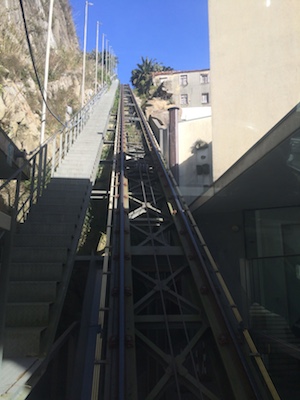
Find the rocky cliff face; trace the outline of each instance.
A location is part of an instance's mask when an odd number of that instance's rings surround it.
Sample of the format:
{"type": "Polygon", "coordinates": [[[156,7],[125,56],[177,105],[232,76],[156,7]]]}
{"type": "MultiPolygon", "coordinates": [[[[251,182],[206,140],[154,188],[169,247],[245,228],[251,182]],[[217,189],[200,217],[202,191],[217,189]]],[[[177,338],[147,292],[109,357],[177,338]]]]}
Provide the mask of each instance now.
{"type": "MultiPolygon", "coordinates": [[[[34,149],[39,143],[42,98],[38,87],[27,44],[19,0],[0,0],[0,125],[4,130],[15,142],[21,148],[28,152],[34,149]]],[[[51,41],[51,48],[48,91],[48,104],[52,111],[64,122],[66,107],[70,106],[74,109],[78,108],[79,102],[81,75],[81,54],[72,17],[71,7],[68,0],[55,0],[54,5],[51,41]]],[[[37,71],[42,85],[43,85],[48,22],[49,0],[31,0],[23,2],[24,10],[37,71]]],[[[54,133],[59,126],[57,122],[51,115],[47,114],[46,134],[54,133]]]]}
{"type": "MultiPolygon", "coordinates": [[[[71,8],[68,0],[55,0],[54,2],[51,44],[53,48],[68,48],[74,50],[78,50],[78,41],[73,21],[71,8]]],[[[31,38],[33,41],[33,46],[45,48],[47,36],[49,4],[49,0],[32,0],[28,1],[23,1],[23,5],[26,19],[30,33],[31,38]]],[[[19,0],[0,0],[1,18],[1,26],[2,24],[2,19],[7,22],[15,25],[16,30],[23,34],[24,32],[21,9],[19,0]]]]}

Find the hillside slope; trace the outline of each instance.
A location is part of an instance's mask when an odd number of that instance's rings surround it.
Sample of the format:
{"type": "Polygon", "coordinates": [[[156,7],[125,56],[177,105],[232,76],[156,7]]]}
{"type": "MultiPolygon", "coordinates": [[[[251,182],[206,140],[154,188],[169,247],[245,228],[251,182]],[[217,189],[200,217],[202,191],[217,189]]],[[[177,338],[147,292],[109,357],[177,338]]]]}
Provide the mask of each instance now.
{"type": "MultiPolygon", "coordinates": [[[[27,43],[20,4],[19,0],[0,0],[0,121],[0,125],[19,147],[29,152],[39,144],[42,98],[37,83],[27,43]]],[[[72,11],[68,0],[56,0],[54,4],[51,45],[48,92],[48,103],[50,108],[57,117],[64,122],[67,105],[71,106],[74,111],[79,108],[79,100],[81,81],[82,59],[72,15],[72,11]]],[[[48,20],[49,1],[43,0],[32,0],[23,2],[24,11],[34,58],[40,81],[43,86],[48,20]]],[[[47,112],[46,135],[54,133],[61,125],[47,112]]],[[[87,65],[86,89],[89,90],[89,69],[87,65]]]]}

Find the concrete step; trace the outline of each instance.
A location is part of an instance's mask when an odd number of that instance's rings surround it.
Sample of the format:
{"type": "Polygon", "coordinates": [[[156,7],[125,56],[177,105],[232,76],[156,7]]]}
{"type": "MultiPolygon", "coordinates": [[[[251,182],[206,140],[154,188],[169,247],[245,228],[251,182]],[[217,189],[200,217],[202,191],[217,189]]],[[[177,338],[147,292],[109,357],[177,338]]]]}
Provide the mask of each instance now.
{"type": "Polygon", "coordinates": [[[46,327],[11,327],[5,329],[4,350],[4,357],[7,358],[26,356],[30,356],[39,355],[40,351],[40,345],[41,337],[46,327]]]}
{"type": "Polygon", "coordinates": [[[66,164],[71,163],[78,166],[84,166],[86,162],[87,163],[89,164],[93,164],[95,160],[95,156],[97,155],[99,148],[95,149],[93,144],[89,145],[91,146],[85,146],[84,150],[84,154],[82,149],[80,151],[80,149],[76,152],[70,153],[66,159],[62,161],[62,162],[59,168],[63,165],[68,165],[66,164]]]}
{"type": "Polygon", "coordinates": [[[44,193],[41,197],[42,199],[44,195],[48,196],[49,195],[59,196],[69,198],[71,198],[77,195],[77,197],[83,197],[87,191],[88,190],[88,186],[85,182],[81,184],[71,184],[73,185],[63,183],[64,179],[62,178],[55,178],[56,180],[60,180],[63,182],[50,183],[46,189],[45,189],[44,193]]]}
{"type": "Polygon", "coordinates": [[[39,199],[37,205],[46,205],[51,206],[56,205],[58,204],[62,206],[69,205],[76,206],[74,205],[80,206],[82,205],[84,200],[84,196],[79,191],[77,195],[76,195],[61,193],[62,192],[55,193],[54,191],[50,191],[46,193],[39,199]]]}
{"type": "Polygon", "coordinates": [[[68,253],[68,249],[65,247],[50,247],[47,246],[43,247],[34,248],[30,247],[13,247],[12,261],[13,263],[20,262],[39,262],[37,263],[46,262],[50,263],[57,262],[64,263],[67,259],[68,253]]]}
{"type": "Polygon", "coordinates": [[[40,246],[44,247],[48,245],[52,247],[57,246],[59,247],[62,246],[70,247],[72,238],[71,235],[53,234],[19,233],[14,236],[14,245],[18,247],[27,247],[25,246],[40,247],[40,246]]]}
{"type": "Polygon", "coordinates": [[[83,170],[87,171],[91,171],[94,166],[94,163],[88,161],[88,160],[83,164],[79,164],[75,162],[77,161],[70,160],[69,162],[64,165],[63,163],[60,168],[57,172],[58,174],[63,170],[68,170],[69,172],[78,173],[83,170]]]}
{"type": "Polygon", "coordinates": [[[50,213],[50,212],[46,214],[48,215],[44,215],[41,213],[30,213],[28,217],[28,223],[39,224],[43,224],[47,225],[51,224],[55,225],[64,224],[76,224],[79,218],[79,214],[65,213],[65,214],[54,212],[50,213]]]}
{"type": "Polygon", "coordinates": [[[78,188],[83,188],[87,189],[90,184],[89,180],[83,179],[73,179],[63,178],[63,179],[53,177],[55,178],[52,178],[48,186],[47,185],[47,190],[52,189],[67,191],[72,190],[78,190],[78,188]]]}
{"type": "Polygon", "coordinates": [[[63,163],[68,161],[71,158],[75,159],[76,157],[79,164],[83,165],[84,161],[85,160],[89,160],[91,159],[91,155],[93,155],[97,153],[102,144],[96,144],[91,141],[83,143],[80,143],[75,149],[75,147],[69,152],[67,157],[63,160],[63,163]]]}
{"type": "Polygon", "coordinates": [[[49,317],[49,312],[50,304],[46,302],[20,302],[18,303],[8,303],[6,310],[6,327],[28,327],[47,326],[49,317]]]}
{"type": "Polygon", "coordinates": [[[52,263],[48,262],[43,263],[23,262],[18,263],[11,263],[10,278],[13,281],[29,281],[34,276],[36,280],[45,281],[60,281],[62,277],[63,268],[63,264],[55,262],[52,263]]]}
{"type": "Polygon", "coordinates": [[[91,172],[89,169],[88,171],[84,170],[79,173],[73,172],[74,171],[70,172],[69,170],[62,170],[56,174],[58,175],[56,176],[64,177],[69,176],[67,177],[72,177],[76,178],[80,176],[83,178],[90,178],[91,176],[91,172]]]}
{"type": "MultiPolygon", "coordinates": [[[[75,185],[70,186],[66,188],[63,184],[58,184],[58,183],[53,186],[49,186],[41,197],[41,198],[49,196],[59,196],[67,198],[77,197],[78,198],[84,199],[87,194],[88,194],[88,190],[89,188],[85,186],[84,187],[75,185]]],[[[61,178],[62,181],[65,178],[61,178]]]]}
{"type": "Polygon", "coordinates": [[[53,234],[60,235],[72,235],[76,227],[75,223],[60,223],[58,224],[53,221],[49,222],[51,223],[44,223],[34,222],[21,224],[19,228],[19,233],[21,234],[26,233],[31,234],[29,233],[44,235],[42,234],[53,235],[53,234]]]}
{"type": "Polygon", "coordinates": [[[81,210],[81,205],[67,204],[43,204],[37,203],[36,205],[32,206],[30,211],[30,215],[34,215],[35,214],[40,213],[44,215],[53,214],[66,214],[79,215],[81,210]]]}
{"type": "Polygon", "coordinates": [[[57,282],[53,281],[11,281],[9,285],[9,289],[8,300],[9,303],[32,302],[54,302],[56,297],[57,287],[57,282]]]}
{"type": "Polygon", "coordinates": [[[93,169],[93,166],[85,166],[81,168],[80,167],[78,168],[68,166],[64,166],[66,167],[63,167],[56,173],[57,175],[62,177],[68,175],[62,175],[65,174],[71,174],[67,176],[76,178],[81,177],[88,177],[90,176],[93,169]]]}

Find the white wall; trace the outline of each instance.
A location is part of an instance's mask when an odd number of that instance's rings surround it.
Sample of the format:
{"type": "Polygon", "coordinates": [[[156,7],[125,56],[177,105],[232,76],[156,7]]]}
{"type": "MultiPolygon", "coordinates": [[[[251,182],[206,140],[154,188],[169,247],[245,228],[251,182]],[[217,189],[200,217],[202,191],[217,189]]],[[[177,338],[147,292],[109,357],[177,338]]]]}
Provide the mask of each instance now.
{"type": "Polygon", "coordinates": [[[200,195],[211,182],[212,177],[211,173],[207,175],[197,175],[196,166],[200,164],[209,164],[211,169],[212,160],[211,157],[211,142],[212,138],[211,129],[211,117],[201,118],[188,121],[180,121],[178,124],[178,150],[179,172],[179,184],[181,192],[186,199],[188,203],[200,195]],[[201,140],[209,144],[208,148],[193,152],[193,146],[197,140],[201,140]]]}
{"type": "Polygon", "coordinates": [[[300,0],[294,0],[228,0],[224,1],[214,0],[209,0],[210,53],[211,65],[211,95],[213,115],[212,127],[213,137],[213,153],[214,179],[218,178],[272,127],[294,107],[300,101],[300,0]]]}

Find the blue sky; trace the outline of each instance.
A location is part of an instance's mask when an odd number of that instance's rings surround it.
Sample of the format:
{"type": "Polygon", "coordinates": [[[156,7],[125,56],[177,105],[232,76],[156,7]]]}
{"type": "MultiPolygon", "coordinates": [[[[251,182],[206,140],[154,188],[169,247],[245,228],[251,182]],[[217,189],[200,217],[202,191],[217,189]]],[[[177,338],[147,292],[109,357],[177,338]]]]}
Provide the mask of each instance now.
{"type": "MultiPolygon", "coordinates": [[[[97,21],[100,21],[99,50],[101,52],[102,38],[102,33],[106,34],[110,44],[119,60],[118,75],[122,84],[130,83],[131,72],[141,60],[141,56],[154,59],[166,66],[169,66],[176,70],[192,70],[209,68],[209,52],[207,4],[208,0],[90,0],[93,4],[88,7],[88,21],[87,48],[88,52],[96,48],[96,31],[97,21]]],[[[69,0],[73,10],[73,17],[82,49],[83,47],[85,7],[86,0],[69,0]]]]}

